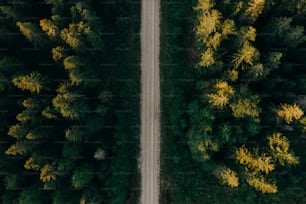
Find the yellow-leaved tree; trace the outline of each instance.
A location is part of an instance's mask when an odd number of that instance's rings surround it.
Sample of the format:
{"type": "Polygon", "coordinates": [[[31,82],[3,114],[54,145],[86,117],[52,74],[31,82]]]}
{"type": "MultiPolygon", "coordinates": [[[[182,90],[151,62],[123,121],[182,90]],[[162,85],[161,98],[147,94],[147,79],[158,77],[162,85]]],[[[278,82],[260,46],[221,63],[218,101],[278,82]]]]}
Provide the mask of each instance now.
{"type": "Polygon", "coordinates": [[[290,124],[293,120],[293,119],[297,120],[301,118],[304,114],[304,113],[300,107],[296,104],[291,105],[289,104],[281,104],[281,110],[280,108],[277,112],[277,115],[281,118],[283,118],[286,122],[286,123],[290,124]]]}
{"type": "Polygon", "coordinates": [[[234,93],[234,91],[233,87],[229,85],[226,81],[220,81],[216,83],[214,89],[215,87],[216,92],[214,93],[207,94],[209,101],[208,102],[215,108],[220,109],[224,109],[229,102],[229,101],[231,97],[234,93]]]}
{"type": "Polygon", "coordinates": [[[237,149],[236,154],[236,158],[239,162],[241,164],[245,166],[249,169],[255,172],[260,172],[268,174],[270,172],[275,168],[272,158],[265,153],[259,156],[258,153],[258,149],[254,149],[253,153],[252,151],[251,153],[250,150],[243,145],[243,146],[237,149]]]}
{"type": "Polygon", "coordinates": [[[277,191],[277,187],[275,183],[271,181],[269,181],[263,176],[257,176],[253,175],[248,178],[247,179],[247,183],[251,186],[252,186],[257,190],[262,192],[263,193],[276,193],[277,191]]]}
{"type": "Polygon", "coordinates": [[[272,134],[266,138],[269,140],[269,146],[272,152],[273,157],[281,164],[279,165],[285,166],[285,162],[286,163],[290,165],[295,165],[299,163],[299,159],[294,154],[289,152],[289,149],[290,145],[288,139],[279,132],[275,133],[272,134]]]}
{"type": "Polygon", "coordinates": [[[229,105],[232,111],[233,116],[237,118],[243,118],[247,117],[258,118],[261,110],[259,108],[257,105],[259,102],[259,98],[257,97],[253,97],[249,99],[242,99],[240,98],[235,102],[229,105]]]}
{"type": "Polygon", "coordinates": [[[43,87],[43,79],[41,76],[38,72],[33,72],[28,75],[22,75],[18,77],[13,79],[13,84],[17,87],[23,90],[27,90],[33,93],[35,93],[39,94],[43,87]]]}
{"type": "Polygon", "coordinates": [[[221,171],[220,175],[223,183],[229,185],[229,186],[235,188],[233,187],[238,187],[239,185],[239,178],[237,176],[236,172],[235,172],[228,168],[227,168],[222,171],[221,171]]]}

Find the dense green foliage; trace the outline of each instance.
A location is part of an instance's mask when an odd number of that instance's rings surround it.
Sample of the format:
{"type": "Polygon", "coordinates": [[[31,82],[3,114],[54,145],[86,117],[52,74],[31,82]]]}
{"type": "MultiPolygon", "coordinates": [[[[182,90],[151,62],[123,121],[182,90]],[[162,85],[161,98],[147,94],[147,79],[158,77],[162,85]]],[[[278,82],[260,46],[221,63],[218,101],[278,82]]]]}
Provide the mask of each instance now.
{"type": "Polygon", "coordinates": [[[162,117],[162,203],[238,203],[290,203],[306,203],[305,146],[305,96],[306,75],[304,64],[306,39],[305,32],[305,19],[306,5],[304,0],[294,1],[254,0],[246,1],[228,0],[224,1],[202,0],[169,2],[165,0],[162,4],[162,32],[161,43],[165,45],[161,51],[161,70],[163,81],[162,109],[164,113],[162,117]]]}
{"type": "Polygon", "coordinates": [[[139,32],[139,4],[133,4],[125,0],[98,1],[76,0],[67,1],[57,0],[36,1],[30,0],[1,2],[0,9],[0,70],[1,84],[0,117],[2,121],[0,127],[1,140],[0,149],[0,204],[16,204],[51,203],[55,204],[70,203],[112,203],[120,204],[130,202],[135,203],[139,195],[138,169],[137,164],[139,136],[138,96],[139,86],[139,38],[135,33],[139,32]]]}

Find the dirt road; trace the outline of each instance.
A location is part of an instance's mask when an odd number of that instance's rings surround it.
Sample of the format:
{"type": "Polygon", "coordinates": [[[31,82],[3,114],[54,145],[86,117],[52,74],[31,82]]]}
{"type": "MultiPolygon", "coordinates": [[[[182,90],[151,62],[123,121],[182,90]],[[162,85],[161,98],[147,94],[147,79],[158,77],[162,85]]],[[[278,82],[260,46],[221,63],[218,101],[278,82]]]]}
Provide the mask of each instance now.
{"type": "Polygon", "coordinates": [[[159,66],[159,43],[160,30],[159,28],[160,0],[142,0],[141,17],[141,139],[141,159],[140,157],[141,165],[141,193],[140,204],[158,204],[159,200],[159,175],[160,165],[159,167],[160,145],[160,89],[159,66]]]}

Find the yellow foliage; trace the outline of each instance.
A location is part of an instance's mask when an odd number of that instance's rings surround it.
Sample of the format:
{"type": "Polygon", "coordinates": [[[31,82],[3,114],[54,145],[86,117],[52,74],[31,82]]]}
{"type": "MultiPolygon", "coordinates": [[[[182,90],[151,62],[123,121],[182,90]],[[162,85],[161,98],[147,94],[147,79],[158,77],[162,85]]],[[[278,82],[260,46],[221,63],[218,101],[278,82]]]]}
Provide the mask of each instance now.
{"type": "Polygon", "coordinates": [[[198,17],[199,24],[198,25],[196,28],[196,34],[199,36],[203,36],[204,42],[205,40],[205,38],[212,33],[217,31],[217,28],[220,27],[221,23],[220,18],[221,20],[221,16],[220,12],[214,9],[209,12],[203,13],[200,15],[198,17]]]}
{"type": "Polygon", "coordinates": [[[263,75],[264,73],[264,68],[263,64],[256,64],[256,65],[251,67],[251,71],[254,73],[255,77],[258,77],[263,75]]]}
{"type": "Polygon", "coordinates": [[[17,153],[17,146],[14,144],[10,146],[9,149],[8,148],[5,152],[5,154],[10,155],[15,155],[13,156],[17,155],[18,151],[17,153]]]}
{"type": "Polygon", "coordinates": [[[213,151],[214,152],[218,151],[218,147],[217,143],[214,142],[210,140],[207,140],[200,142],[197,147],[198,150],[202,153],[202,157],[204,160],[208,160],[210,158],[209,153],[209,151],[213,151]]]}
{"type": "Polygon", "coordinates": [[[26,139],[30,140],[34,140],[38,138],[37,135],[36,135],[32,133],[28,133],[26,136],[26,139]]]}
{"type": "Polygon", "coordinates": [[[298,105],[294,104],[293,105],[285,104],[281,104],[281,109],[277,111],[278,116],[282,118],[286,121],[286,123],[290,124],[293,120],[294,119],[298,120],[299,119],[304,115],[304,112],[300,109],[298,105]]]}
{"type": "Polygon", "coordinates": [[[48,36],[52,37],[56,37],[59,33],[59,29],[58,28],[55,24],[55,23],[48,19],[41,19],[40,21],[40,25],[42,29],[42,30],[46,32],[48,36]]]}
{"type": "Polygon", "coordinates": [[[81,84],[82,80],[83,81],[79,74],[75,72],[70,72],[69,75],[70,80],[72,85],[77,85],[81,84]]]}
{"type": "Polygon", "coordinates": [[[203,43],[206,39],[211,33],[216,31],[217,28],[220,24],[220,20],[221,16],[219,11],[212,9],[215,5],[209,0],[199,0],[197,5],[193,9],[199,12],[198,19],[199,23],[196,28],[196,33],[198,36],[202,36],[203,43]]]}
{"type": "Polygon", "coordinates": [[[42,115],[47,118],[50,119],[55,119],[58,117],[56,115],[51,112],[51,110],[49,106],[48,106],[42,111],[42,115]]]}
{"type": "Polygon", "coordinates": [[[64,53],[64,48],[60,46],[56,46],[58,47],[52,48],[52,58],[55,60],[53,61],[57,61],[61,59],[65,56],[64,53]]]}
{"type": "Polygon", "coordinates": [[[235,28],[235,22],[232,20],[227,19],[223,22],[222,29],[222,36],[227,37],[229,35],[234,34],[236,33],[235,28]]]}
{"type": "Polygon", "coordinates": [[[9,128],[8,135],[13,137],[17,139],[23,138],[26,133],[26,131],[23,126],[20,125],[20,124],[16,124],[14,125],[9,128]]]}
{"type": "Polygon", "coordinates": [[[21,32],[25,37],[27,39],[36,46],[36,45],[40,44],[41,45],[45,42],[40,30],[38,26],[35,24],[31,22],[18,22],[20,21],[16,22],[17,27],[18,27],[21,32]]]}
{"type": "Polygon", "coordinates": [[[276,184],[268,181],[262,176],[252,176],[247,179],[247,183],[255,188],[255,189],[264,193],[275,193],[277,192],[277,188],[276,184]]]}
{"type": "Polygon", "coordinates": [[[216,49],[220,46],[221,40],[221,33],[217,32],[216,32],[212,35],[210,36],[212,37],[208,37],[206,42],[206,46],[211,47],[215,49],[216,49]]]}
{"type": "Polygon", "coordinates": [[[36,72],[33,72],[29,75],[23,75],[13,79],[13,84],[17,87],[23,90],[29,90],[30,92],[39,94],[42,88],[42,81],[41,76],[40,74],[36,72]]]}
{"type": "Polygon", "coordinates": [[[39,170],[40,168],[40,166],[39,165],[34,163],[33,161],[33,157],[29,157],[31,158],[27,159],[24,165],[24,168],[28,170],[32,170],[30,169],[35,170],[39,170]]]}
{"type": "Polygon", "coordinates": [[[85,198],[81,198],[80,203],[81,204],[86,204],[86,199],[85,198]]]}
{"type": "Polygon", "coordinates": [[[208,94],[207,96],[209,97],[209,101],[208,101],[212,106],[217,108],[220,109],[224,109],[229,102],[229,97],[224,95],[214,94],[208,94]]]}
{"type": "MultiPolygon", "coordinates": [[[[243,63],[245,63],[252,66],[254,65],[254,61],[258,59],[259,58],[259,54],[258,50],[247,41],[245,43],[244,41],[242,48],[237,52],[233,54],[233,59],[232,61],[234,65],[234,68],[238,68],[243,63]]],[[[244,66],[242,66],[242,69],[244,69],[244,66]]]]}
{"type": "Polygon", "coordinates": [[[236,6],[234,11],[233,14],[236,15],[242,10],[244,3],[243,1],[240,1],[236,3],[236,6]]]}
{"type": "Polygon", "coordinates": [[[24,110],[23,112],[19,113],[16,117],[17,120],[21,122],[23,122],[29,120],[30,118],[26,113],[24,110]]]}
{"type": "Polygon", "coordinates": [[[199,65],[204,67],[208,67],[214,64],[215,63],[214,56],[214,51],[210,48],[209,47],[206,51],[201,54],[201,59],[199,63],[199,65]]]}
{"type": "Polygon", "coordinates": [[[75,56],[69,56],[65,58],[63,62],[65,69],[70,70],[76,69],[78,67],[79,63],[79,58],[75,56]]]}
{"type": "Polygon", "coordinates": [[[212,106],[217,108],[220,109],[224,109],[229,102],[230,97],[234,94],[234,90],[232,86],[228,85],[229,84],[225,81],[219,81],[221,82],[217,82],[215,86],[216,92],[217,93],[213,93],[207,94],[209,101],[208,101],[212,106]]]}
{"type": "Polygon", "coordinates": [[[211,9],[214,5],[210,0],[198,0],[198,2],[196,6],[194,8],[195,11],[198,11],[205,12],[211,9]]]}
{"type": "Polygon", "coordinates": [[[282,166],[284,166],[286,162],[287,163],[291,165],[295,165],[299,163],[299,161],[298,157],[295,157],[292,153],[288,152],[289,150],[290,145],[288,139],[280,133],[278,132],[271,135],[266,138],[269,140],[269,146],[272,151],[273,156],[277,159],[282,166]]]}
{"type": "Polygon", "coordinates": [[[230,186],[231,187],[238,187],[239,183],[239,180],[237,176],[236,172],[232,171],[232,170],[228,168],[224,170],[220,173],[220,177],[221,176],[223,183],[224,183],[230,186]]]}
{"type": "Polygon", "coordinates": [[[234,117],[241,118],[250,117],[255,118],[259,117],[260,111],[260,110],[257,106],[257,104],[255,100],[254,102],[248,99],[238,99],[238,101],[234,103],[231,104],[230,107],[232,111],[234,117]]]}
{"type": "Polygon", "coordinates": [[[40,176],[40,180],[43,182],[48,182],[52,180],[55,180],[56,179],[56,175],[54,173],[54,167],[52,165],[48,164],[44,165],[40,170],[41,171],[40,176]]]}
{"type": "Polygon", "coordinates": [[[221,94],[225,94],[230,95],[234,94],[234,90],[232,86],[228,85],[228,82],[224,81],[220,81],[216,83],[215,88],[218,89],[218,93],[221,94]]]}
{"type": "Polygon", "coordinates": [[[250,16],[253,21],[255,21],[262,12],[264,8],[265,2],[265,0],[251,0],[253,1],[249,1],[248,6],[248,8],[246,10],[246,15],[250,16]]]}
{"type": "Polygon", "coordinates": [[[70,23],[68,28],[64,28],[61,32],[61,38],[69,45],[74,49],[76,49],[80,48],[84,44],[81,38],[85,35],[90,32],[90,28],[88,24],[87,24],[82,21],[81,20],[78,24],[74,23],[71,24],[70,23]]]}
{"type": "Polygon", "coordinates": [[[254,172],[263,172],[267,174],[273,170],[274,170],[275,166],[274,167],[273,161],[271,157],[266,156],[266,154],[262,154],[261,156],[258,156],[257,151],[258,153],[258,149],[255,149],[255,153],[254,154],[250,153],[248,149],[243,145],[243,146],[237,149],[236,152],[236,158],[239,162],[240,164],[244,165],[248,168],[254,170],[254,172]]]}
{"type": "Polygon", "coordinates": [[[255,42],[256,36],[256,28],[255,28],[251,26],[246,26],[248,27],[243,27],[241,28],[241,32],[245,39],[250,41],[255,42]]]}
{"type": "Polygon", "coordinates": [[[229,77],[231,81],[236,81],[237,80],[239,76],[239,72],[235,69],[230,70],[228,71],[229,77]]]}
{"type": "Polygon", "coordinates": [[[23,142],[21,142],[17,141],[17,142],[9,147],[10,148],[6,150],[5,153],[5,154],[10,155],[14,155],[14,156],[18,154],[21,155],[25,155],[27,152],[27,144],[26,144],[23,142]]]}

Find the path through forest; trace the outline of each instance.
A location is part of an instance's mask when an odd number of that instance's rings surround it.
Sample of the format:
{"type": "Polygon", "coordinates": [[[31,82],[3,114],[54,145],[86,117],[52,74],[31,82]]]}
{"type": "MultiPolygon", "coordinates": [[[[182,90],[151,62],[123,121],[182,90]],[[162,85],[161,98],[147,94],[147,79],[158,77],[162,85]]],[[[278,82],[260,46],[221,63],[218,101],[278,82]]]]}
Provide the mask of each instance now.
{"type": "Polygon", "coordinates": [[[141,159],[140,157],[141,165],[141,193],[140,204],[158,204],[159,200],[159,175],[160,165],[159,167],[160,145],[160,89],[159,66],[159,41],[160,31],[159,26],[160,4],[160,0],[142,0],[141,13],[141,139],[141,159]]]}

